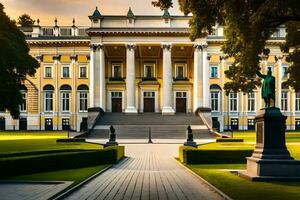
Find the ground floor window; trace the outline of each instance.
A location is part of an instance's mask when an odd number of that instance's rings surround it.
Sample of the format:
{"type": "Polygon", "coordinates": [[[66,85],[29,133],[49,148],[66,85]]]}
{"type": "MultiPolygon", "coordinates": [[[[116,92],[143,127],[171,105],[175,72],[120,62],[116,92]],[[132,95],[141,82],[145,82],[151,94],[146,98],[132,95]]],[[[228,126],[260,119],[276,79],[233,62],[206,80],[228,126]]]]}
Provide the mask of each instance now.
{"type": "Polygon", "coordinates": [[[80,92],[79,95],[79,112],[87,112],[88,106],[88,93],[86,92],[80,92]]]}
{"type": "Polygon", "coordinates": [[[281,110],[284,111],[288,111],[288,92],[282,92],[281,95],[281,110]]]}
{"type": "Polygon", "coordinates": [[[300,130],[300,119],[296,119],[295,122],[295,128],[296,130],[300,130]]]}
{"type": "Polygon", "coordinates": [[[238,130],[239,128],[239,120],[236,118],[231,118],[231,130],[238,130]]]}
{"type": "Polygon", "coordinates": [[[44,95],[44,111],[47,112],[52,112],[53,110],[53,92],[45,92],[44,95]]]}
{"type": "Polygon", "coordinates": [[[237,112],[238,110],[238,94],[236,93],[230,93],[229,96],[229,111],[232,112],[237,112]]]}
{"type": "Polygon", "coordinates": [[[211,108],[212,112],[219,112],[220,110],[219,106],[220,98],[219,100],[220,92],[218,91],[212,91],[211,94],[211,108]]]}
{"type": "Polygon", "coordinates": [[[63,118],[62,121],[62,130],[68,130],[66,131],[70,130],[70,119],[68,118],[63,118]]]}
{"type": "Polygon", "coordinates": [[[248,130],[255,130],[255,120],[253,119],[248,119],[248,130]]]}
{"type": "Polygon", "coordinates": [[[61,111],[64,112],[69,112],[70,110],[70,93],[68,92],[62,92],[61,95],[61,111]]]}

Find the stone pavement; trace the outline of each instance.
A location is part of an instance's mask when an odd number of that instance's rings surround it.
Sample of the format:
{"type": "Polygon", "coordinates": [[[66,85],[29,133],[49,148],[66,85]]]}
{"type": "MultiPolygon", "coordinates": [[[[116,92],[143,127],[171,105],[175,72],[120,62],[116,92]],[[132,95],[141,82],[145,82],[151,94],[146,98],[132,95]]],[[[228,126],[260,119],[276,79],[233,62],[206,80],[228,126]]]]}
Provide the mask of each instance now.
{"type": "Polygon", "coordinates": [[[0,182],[0,199],[3,200],[44,200],[48,199],[69,186],[73,183],[71,182],[16,182],[11,181],[7,182],[0,182]]]}
{"type": "Polygon", "coordinates": [[[195,176],[182,167],[174,158],[174,157],[178,156],[178,144],[126,144],[126,155],[129,157],[113,167],[69,195],[66,199],[109,199],[122,199],[127,200],[131,199],[135,200],[140,199],[159,199],[182,200],[186,199],[199,200],[209,199],[207,200],[222,199],[218,194],[211,190],[208,186],[195,176]]]}

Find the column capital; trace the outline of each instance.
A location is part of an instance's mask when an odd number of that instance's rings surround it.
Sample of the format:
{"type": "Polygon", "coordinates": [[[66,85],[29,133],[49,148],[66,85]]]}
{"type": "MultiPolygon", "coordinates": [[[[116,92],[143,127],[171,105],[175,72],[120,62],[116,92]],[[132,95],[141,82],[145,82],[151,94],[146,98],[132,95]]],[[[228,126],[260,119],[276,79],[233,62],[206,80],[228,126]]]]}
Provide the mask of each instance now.
{"type": "Polygon", "coordinates": [[[194,46],[195,50],[203,50],[207,48],[208,46],[207,42],[203,42],[199,43],[195,43],[194,46]]]}
{"type": "Polygon", "coordinates": [[[35,57],[36,59],[39,63],[43,62],[43,60],[44,56],[40,54],[35,57]]]}
{"type": "Polygon", "coordinates": [[[76,62],[78,59],[78,55],[70,55],[70,58],[72,62],[76,62]]]}
{"type": "Polygon", "coordinates": [[[135,50],[137,46],[137,45],[133,43],[128,43],[126,44],[125,45],[126,49],[130,50],[128,51],[135,50]]]}
{"type": "Polygon", "coordinates": [[[54,61],[60,61],[61,59],[61,55],[54,55],[53,58],[54,61]]]}
{"type": "Polygon", "coordinates": [[[90,55],[86,55],[87,60],[89,61],[90,59],[90,55]]]}
{"type": "Polygon", "coordinates": [[[280,54],[281,55],[276,55],[275,58],[276,61],[281,60],[285,57],[284,56],[280,54]]]}
{"type": "Polygon", "coordinates": [[[262,62],[263,61],[267,61],[268,57],[267,55],[262,54],[260,55],[259,56],[262,62]]]}
{"type": "Polygon", "coordinates": [[[227,55],[223,54],[221,55],[220,56],[220,61],[224,61],[229,57],[227,55]]]}
{"type": "Polygon", "coordinates": [[[170,43],[164,43],[161,45],[163,49],[164,50],[170,51],[172,48],[172,44],[170,43]]]}
{"type": "Polygon", "coordinates": [[[96,43],[94,44],[90,44],[91,51],[92,50],[94,51],[99,50],[104,48],[104,44],[100,43],[96,43]]]}

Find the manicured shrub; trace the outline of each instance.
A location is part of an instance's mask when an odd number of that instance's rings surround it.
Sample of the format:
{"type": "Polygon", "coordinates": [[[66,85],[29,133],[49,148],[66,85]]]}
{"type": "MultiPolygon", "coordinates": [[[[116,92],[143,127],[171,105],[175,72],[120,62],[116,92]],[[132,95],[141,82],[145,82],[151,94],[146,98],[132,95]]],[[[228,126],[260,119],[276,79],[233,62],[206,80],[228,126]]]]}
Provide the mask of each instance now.
{"type": "Polygon", "coordinates": [[[55,141],[59,143],[60,142],[66,142],[64,143],[73,142],[85,142],[85,139],[83,138],[69,138],[65,139],[58,139],[55,141]]]}
{"type": "Polygon", "coordinates": [[[216,142],[244,142],[244,139],[238,138],[218,138],[217,137],[216,142]]]}
{"type": "Polygon", "coordinates": [[[55,153],[32,155],[13,157],[7,157],[0,159],[0,178],[12,176],[35,173],[41,172],[58,170],[63,169],[69,169],[85,167],[94,166],[104,164],[114,164],[119,160],[124,157],[124,146],[118,146],[114,147],[111,147],[98,150],[84,151],[55,153]]]}
{"type": "Polygon", "coordinates": [[[245,157],[248,157],[252,155],[253,150],[223,150],[197,149],[197,148],[181,146],[179,150],[179,158],[182,163],[189,164],[222,164],[229,163],[227,164],[234,163],[246,163],[246,161],[245,157]]]}

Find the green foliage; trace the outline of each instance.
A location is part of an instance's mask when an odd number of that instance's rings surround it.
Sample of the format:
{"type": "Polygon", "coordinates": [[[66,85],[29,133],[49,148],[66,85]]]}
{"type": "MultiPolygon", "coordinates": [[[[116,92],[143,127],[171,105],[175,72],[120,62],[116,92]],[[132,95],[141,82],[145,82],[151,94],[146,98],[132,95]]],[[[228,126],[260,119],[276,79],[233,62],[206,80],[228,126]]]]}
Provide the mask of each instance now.
{"type": "Polygon", "coordinates": [[[24,14],[20,16],[19,16],[17,24],[23,27],[32,27],[34,24],[35,20],[33,20],[28,14],[24,14]]]}
{"type": "MultiPolygon", "coordinates": [[[[287,32],[286,43],[283,48],[288,55],[288,59],[292,64],[289,70],[290,77],[287,83],[296,89],[300,89],[300,78],[299,74],[300,70],[300,33],[299,29],[300,25],[300,4],[298,0],[288,0],[284,1],[280,0],[218,0],[178,0],[180,6],[180,10],[186,14],[192,13],[192,18],[190,22],[191,35],[190,36],[192,40],[203,37],[212,32],[213,27],[216,23],[224,25],[225,42],[222,48],[223,52],[229,56],[234,58],[235,60],[229,70],[225,72],[226,77],[231,81],[225,84],[224,88],[228,94],[231,91],[238,92],[240,91],[246,93],[251,91],[261,84],[260,80],[256,78],[256,73],[259,69],[259,63],[261,59],[260,55],[269,56],[269,51],[266,47],[266,42],[275,31],[278,26],[285,24],[287,28],[287,32]],[[288,51],[292,49],[295,51],[288,51]]],[[[162,8],[164,8],[172,3],[172,0],[159,0],[153,5],[162,8]]]]}
{"type": "Polygon", "coordinates": [[[8,17],[4,11],[4,7],[0,2],[0,69],[0,78],[1,82],[0,93],[0,108],[8,110],[14,118],[19,118],[19,105],[21,105],[23,101],[20,91],[21,90],[27,75],[33,76],[39,66],[39,64],[36,59],[29,55],[29,48],[25,40],[25,36],[18,28],[15,23],[8,17]]]}

